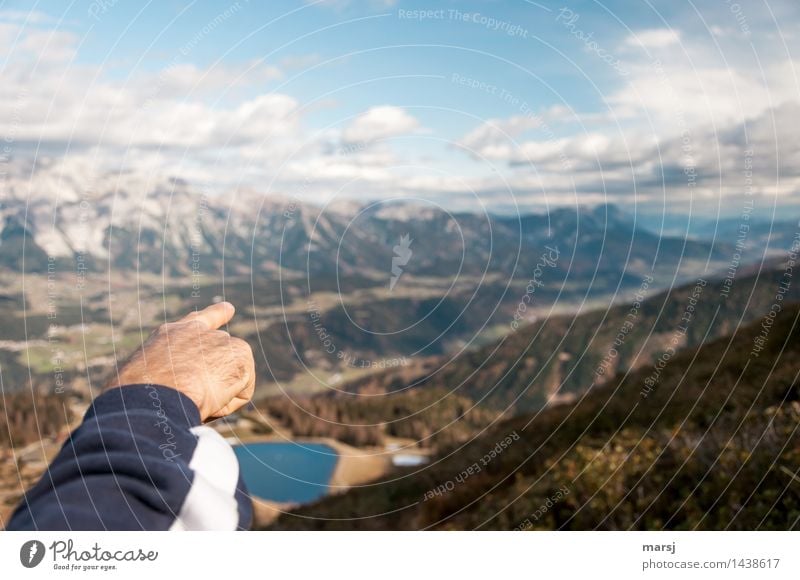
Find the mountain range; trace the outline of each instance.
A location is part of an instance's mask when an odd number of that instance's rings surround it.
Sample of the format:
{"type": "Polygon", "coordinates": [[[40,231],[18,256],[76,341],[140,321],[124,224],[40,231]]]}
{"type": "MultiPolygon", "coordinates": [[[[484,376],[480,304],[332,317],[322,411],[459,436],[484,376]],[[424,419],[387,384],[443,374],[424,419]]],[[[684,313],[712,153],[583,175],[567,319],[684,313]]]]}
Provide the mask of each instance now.
{"type": "Polygon", "coordinates": [[[45,272],[49,266],[70,271],[79,266],[90,271],[113,270],[151,272],[186,279],[199,272],[212,279],[235,274],[306,276],[313,292],[314,277],[366,275],[389,281],[395,246],[404,238],[410,240],[410,258],[401,270],[407,278],[433,277],[454,279],[495,275],[505,279],[527,279],[547,247],[559,250],[551,282],[615,288],[635,285],[633,278],[652,271],[674,272],[692,262],[723,264],[733,244],[661,236],[635,226],[634,220],[615,206],[561,208],[542,214],[528,214],[511,217],[480,213],[451,213],[437,205],[405,202],[358,203],[344,200],[323,206],[243,189],[224,195],[205,195],[201,189],[175,178],[144,185],[120,179],[81,189],[66,183],[54,193],[52,185],[39,192],[33,183],[27,192],[15,188],[0,210],[1,266],[14,271],[45,272]]]}

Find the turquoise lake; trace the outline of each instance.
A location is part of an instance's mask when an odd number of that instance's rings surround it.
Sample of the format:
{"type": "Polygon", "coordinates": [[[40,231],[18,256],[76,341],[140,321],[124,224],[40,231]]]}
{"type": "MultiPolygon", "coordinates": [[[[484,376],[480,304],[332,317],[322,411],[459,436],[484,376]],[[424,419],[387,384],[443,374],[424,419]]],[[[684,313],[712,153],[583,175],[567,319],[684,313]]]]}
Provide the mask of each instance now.
{"type": "Polygon", "coordinates": [[[326,494],[339,456],[333,448],[324,444],[314,443],[261,442],[241,445],[233,447],[240,464],[242,476],[251,494],[264,499],[281,502],[306,503],[317,499],[326,494]]]}

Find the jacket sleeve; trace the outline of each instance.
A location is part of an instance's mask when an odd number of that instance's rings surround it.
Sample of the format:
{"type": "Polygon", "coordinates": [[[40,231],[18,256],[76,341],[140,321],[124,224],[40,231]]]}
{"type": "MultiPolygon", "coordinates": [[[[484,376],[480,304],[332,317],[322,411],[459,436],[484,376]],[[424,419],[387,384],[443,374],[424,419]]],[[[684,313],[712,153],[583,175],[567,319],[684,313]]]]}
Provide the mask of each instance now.
{"type": "Polygon", "coordinates": [[[78,428],[73,432],[40,480],[26,495],[7,526],[8,530],[229,530],[250,528],[252,516],[252,504],[241,478],[238,462],[232,448],[215,430],[201,425],[198,409],[190,399],[175,389],[156,385],[131,385],[110,390],[95,399],[78,428]]]}

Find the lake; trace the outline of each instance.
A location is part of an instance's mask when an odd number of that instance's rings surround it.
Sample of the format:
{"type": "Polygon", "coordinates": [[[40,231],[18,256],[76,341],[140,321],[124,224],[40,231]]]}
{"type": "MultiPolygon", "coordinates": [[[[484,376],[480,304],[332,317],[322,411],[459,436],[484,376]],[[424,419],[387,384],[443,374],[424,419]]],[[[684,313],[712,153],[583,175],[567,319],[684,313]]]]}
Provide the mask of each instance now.
{"type": "Polygon", "coordinates": [[[280,502],[306,503],[326,495],[339,455],[333,448],[325,444],[313,443],[262,442],[235,446],[234,450],[239,461],[243,479],[252,495],[265,499],[280,502]]]}

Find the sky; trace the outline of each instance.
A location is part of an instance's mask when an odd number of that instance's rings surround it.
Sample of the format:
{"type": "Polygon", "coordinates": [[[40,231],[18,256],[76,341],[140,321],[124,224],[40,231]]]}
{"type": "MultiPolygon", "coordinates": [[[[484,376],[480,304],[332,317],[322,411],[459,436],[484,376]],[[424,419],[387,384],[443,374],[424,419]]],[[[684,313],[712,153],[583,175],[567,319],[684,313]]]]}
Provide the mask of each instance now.
{"type": "Polygon", "coordinates": [[[800,137],[795,129],[800,107],[797,55],[800,41],[800,4],[790,1],[627,1],[599,2],[336,0],[314,1],[157,2],[97,1],[0,2],[0,128],[4,141],[1,178],[12,195],[57,195],[121,175],[144,195],[161,178],[181,178],[213,196],[243,188],[323,203],[341,199],[408,199],[460,210],[539,211],[558,206],[615,203],[633,211],[735,216],[751,203],[758,213],[784,215],[795,210],[800,182],[800,137]]]}

